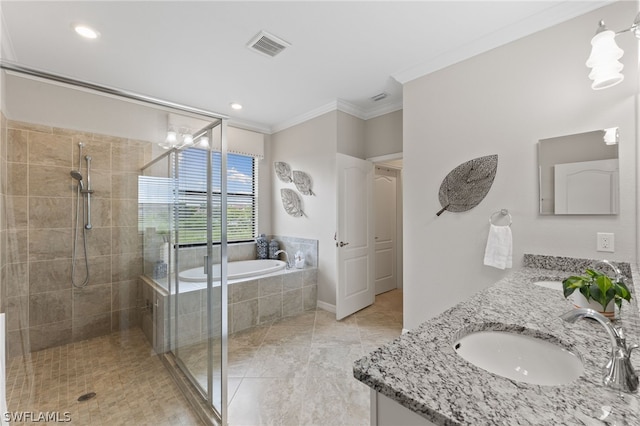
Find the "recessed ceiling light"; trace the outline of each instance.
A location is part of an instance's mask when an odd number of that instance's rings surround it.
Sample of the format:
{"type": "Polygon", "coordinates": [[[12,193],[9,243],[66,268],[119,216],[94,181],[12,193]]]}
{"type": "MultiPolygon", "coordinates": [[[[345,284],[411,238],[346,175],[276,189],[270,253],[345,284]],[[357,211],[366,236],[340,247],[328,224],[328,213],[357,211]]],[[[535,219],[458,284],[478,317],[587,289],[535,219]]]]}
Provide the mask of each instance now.
{"type": "Polygon", "coordinates": [[[235,110],[240,110],[244,107],[240,104],[235,102],[230,104],[231,108],[235,110]]]}
{"type": "Polygon", "coordinates": [[[100,33],[97,31],[88,26],[81,24],[75,24],[74,23],[73,28],[77,34],[85,38],[90,39],[95,39],[99,37],[100,33]]]}

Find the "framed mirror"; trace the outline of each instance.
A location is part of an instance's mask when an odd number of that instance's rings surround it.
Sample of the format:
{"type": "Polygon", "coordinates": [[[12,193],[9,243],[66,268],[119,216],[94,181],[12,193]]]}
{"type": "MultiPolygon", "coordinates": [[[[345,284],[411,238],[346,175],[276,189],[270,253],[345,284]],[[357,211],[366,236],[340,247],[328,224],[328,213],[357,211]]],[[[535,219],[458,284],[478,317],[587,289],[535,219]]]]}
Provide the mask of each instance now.
{"type": "Polygon", "coordinates": [[[539,192],[539,213],[547,215],[616,215],[619,210],[619,173],[617,128],[613,128],[540,140],[538,144],[539,192]]]}

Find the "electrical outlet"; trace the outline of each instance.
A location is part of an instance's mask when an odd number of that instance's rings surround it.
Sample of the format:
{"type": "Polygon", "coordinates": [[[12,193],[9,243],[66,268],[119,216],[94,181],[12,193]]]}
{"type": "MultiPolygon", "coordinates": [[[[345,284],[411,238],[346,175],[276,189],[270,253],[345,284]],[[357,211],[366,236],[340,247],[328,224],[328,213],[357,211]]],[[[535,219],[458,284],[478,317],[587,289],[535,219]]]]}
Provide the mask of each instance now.
{"type": "Polygon", "coordinates": [[[598,232],[597,235],[597,251],[604,252],[614,252],[614,233],[602,233],[598,232]]]}

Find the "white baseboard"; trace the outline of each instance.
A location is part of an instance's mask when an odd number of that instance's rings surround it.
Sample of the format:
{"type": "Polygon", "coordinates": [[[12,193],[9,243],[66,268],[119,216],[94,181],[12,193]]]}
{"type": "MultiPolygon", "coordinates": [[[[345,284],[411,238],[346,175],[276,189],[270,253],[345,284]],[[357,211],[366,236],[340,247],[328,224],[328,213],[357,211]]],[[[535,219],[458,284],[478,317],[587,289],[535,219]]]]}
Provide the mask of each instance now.
{"type": "Polygon", "coordinates": [[[320,301],[317,301],[317,308],[327,311],[331,313],[336,313],[336,307],[335,305],[320,301]]]}
{"type": "Polygon", "coordinates": [[[402,334],[405,334],[411,330],[404,328],[402,330],[402,334]]]}

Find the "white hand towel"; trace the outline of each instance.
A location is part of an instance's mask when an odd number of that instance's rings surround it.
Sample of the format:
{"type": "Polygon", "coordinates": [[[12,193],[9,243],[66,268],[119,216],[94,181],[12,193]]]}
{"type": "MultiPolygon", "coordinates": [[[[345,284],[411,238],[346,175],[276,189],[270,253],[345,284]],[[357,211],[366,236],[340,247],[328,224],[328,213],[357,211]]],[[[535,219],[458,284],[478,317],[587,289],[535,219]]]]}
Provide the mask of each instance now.
{"type": "Polygon", "coordinates": [[[512,234],[510,226],[496,226],[491,223],[485,251],[484,262],[485,265],[494,267],[499,269],[512,268],[512,234]]]}

